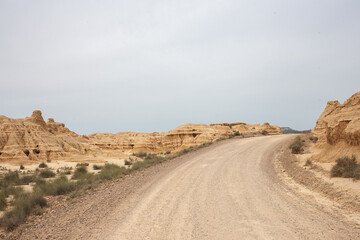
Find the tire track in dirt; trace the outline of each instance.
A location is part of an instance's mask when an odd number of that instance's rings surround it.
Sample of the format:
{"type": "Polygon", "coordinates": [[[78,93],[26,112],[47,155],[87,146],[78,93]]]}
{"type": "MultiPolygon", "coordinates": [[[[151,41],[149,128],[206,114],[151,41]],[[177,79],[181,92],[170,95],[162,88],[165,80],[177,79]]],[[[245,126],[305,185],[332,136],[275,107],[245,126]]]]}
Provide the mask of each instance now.
{"type": "Polygon", "coordinates": [[[52,209],[42,216],[19,229],[13,236],[17,239],[174,239],[320,239],[360,239],[360,232],[355,223],[350,221],[339,211],[335,211],[333,206],[324,205],[308,194],[301,192],[279,176],[274,168],[274,161],[280,144],[286,142],[291,136],[283,135],[241,139],[233,139],[217,143],[209,147],[127,177],[101,186],[94,191],[77,199],[71,204],[64,203],[62,207],[52,209]]]}

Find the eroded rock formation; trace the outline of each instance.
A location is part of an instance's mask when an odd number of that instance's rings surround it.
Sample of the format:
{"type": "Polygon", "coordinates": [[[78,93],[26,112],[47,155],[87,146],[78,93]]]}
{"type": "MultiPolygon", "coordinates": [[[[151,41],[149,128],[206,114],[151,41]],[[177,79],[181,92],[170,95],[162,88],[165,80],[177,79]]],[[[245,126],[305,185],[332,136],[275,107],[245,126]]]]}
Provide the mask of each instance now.
{"type": "Polygon", "coordinates": [[[230,127],[233,131],[237,131],[241,133],[263,133],[272,135],[281,134],[282,132],[279,126],[273,125],[268,124],[270,123],[258,124],[248,124],[240,122],[236,123],[226,123],[214,124],[210,124],[210,126],[214,127],[221,126],[225,126],[230,127]]]}
{"type": "Polygon", "coordinates": [[[328,102],[326,108],[317,121],[315,129],[313,130],[313,134],[318,137],[318,141],[314,149],[319,151],[319,153],[313,156],[313,160],[325,162],[331,162],[335,160],[339,157],[355,155],[359,158],[360,156],[360,91],[352,96],[342,104],[337,101],[332,101],[328,102]]]}
{"type": "Polygon", "coordinates": [[[132,153],[141,151],[145,152],[156,153],[177,152],[184,149],[204,143],[216,141],[221,138],[228,138],[233,135],[237,131],[243,134],[261,135],[262,134],[281,134],[281,129],[277,126],[273,126],[267,123],[261,124],[229,123],[213,124],[209,125],[203,124],[185,124],[167,132],[153,133],[121,132],[113,134],[109,133],[97,133],[86,136],[81,136],[71,131],[62,123],[55,122],[51,117],[45,122],[40,111],[33,111],[32,116],[24,119],[12,119],[4,116],[0,116],[0,161],[5,161],[10,162],[15,160],[22,161],[34,161],[57,160],[77,161],[90,160],[102,160],[108,158],[128,158],[132,153]]]}
{"type": "Polygon", "coordinates": [[[67,158],[72,156],[76,153],[82,154],[85,150],[81,136],[80,136],[66,128],[64,124],[54,122],[53,119],[48,121],[48,123],[45,122],[40,111],[34,111],[31,117],[28,117],[24,119],[12,119],[4,116],[0,116],[0,161],[17,160],[30,160],[37,161],[51,159],[67,158]]]}

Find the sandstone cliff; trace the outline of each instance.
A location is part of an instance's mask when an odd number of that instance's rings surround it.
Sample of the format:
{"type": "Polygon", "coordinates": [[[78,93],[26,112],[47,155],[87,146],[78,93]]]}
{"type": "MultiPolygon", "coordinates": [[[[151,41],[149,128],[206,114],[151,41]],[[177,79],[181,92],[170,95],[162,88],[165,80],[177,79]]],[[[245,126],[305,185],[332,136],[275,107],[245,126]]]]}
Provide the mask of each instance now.
{"type": "Polygon", "coordinates": [[[326,108],[317,121],[315,129],[313,130],[313,134],[318,137],[318,141],[313,149],[319,153],[312,157],[312,160],[324,162],[331,162],[335,160],[339,157],[355,155],[360,159],[360,91],[352,96],[342,104],[337,101],[332,101],[328,102],[326,108]]]}
{"type": "Polygon", "coordinates": [[[185,124],[167,132],[159,133],[148,133],[122,132],[114,134],[100,133],[89,135],[90,143],[97,145],[102,149],[107,151],[107,155],[110,156],[118,153],[111,151],[115,149],[128,153],[144,151],[142,152],[163,153],[170,151],[173,152],[177,152],[183,149],[209,142],[213,142],[221,138],[228,138],[234,135],[235,132],[244,133],[255,135],[261,135],[264,131],[268,134],[283,134],[278,126],[271,125],[267,123],[261,124],[254,124],[250,125],[243,123],[236,123],[232,124],[222,123],[220,124],[210,124],[210,126],[205,124],[185,124]]]}
{"type": "Polygon", "coordinates": [[[48,123],[45,122],[40,111],[34,111],[31,117],[28,117],[24,119],[12,119],[4,116],[0,116],[0,161],[17,160],[30,160],[37,161],[41,160],[65,158],[72,156],[77,153],[81,155],[83,154],[85,149],[82,143],[82,137],[66,128],[64,124],[54,122],[54,119],[49,119],[48,123]]]}
{"type": "Polygon", "coordinates": [[[12,119],[4,116],[0,116],[0,161],[12,162],[13,161],[34,161],[57,160],[75,161],[94,160],[103,160],[107,158],[128,158],[132,153],[141,151],[145,152],[156,153],[177,152],[187,148],[208,142],[212,142],[218,139],[233,136],[236,131],[246,134],[261,135],[261,133],[272,134],[281,134],[281,129],[277,126],[273,126],[267,123],[261,124],[229,123],[213,124],[209,125],[203,124],[185,124],[167,132],[157,133],[120,132],[115,134],[107,133],[97,133],[86,136],[81,136],[71,131],[62,123],[57,123],[51,118],[45,122],[40,111],[34,111],[31,117],[23,119],[12,119]]]}
{"type": "Polygon", "coordinates": [[[266,134],[272,135],[281,134],[282,132],[279,126],[273,125],[268,124],[270,123],[258,124],[248,124],[240,122],[236,123],[225,123],[215,124],[211,124],[209,125],[213,127],[222,126],[227,126],[234,131],[237,131],[241,133],[259,133],[266,132],[266,134]]]}

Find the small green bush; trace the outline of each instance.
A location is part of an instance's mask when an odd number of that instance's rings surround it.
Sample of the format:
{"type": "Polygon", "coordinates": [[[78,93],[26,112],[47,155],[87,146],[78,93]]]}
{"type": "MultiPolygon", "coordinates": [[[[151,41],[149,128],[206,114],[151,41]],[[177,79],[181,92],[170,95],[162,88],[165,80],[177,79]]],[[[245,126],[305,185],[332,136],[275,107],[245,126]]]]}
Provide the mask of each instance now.
{"type": "Polygon", "coordinates": [[[204,143],[198,146],[193,150],[195,150],[210,146],[212,143],[213,142],[206,142],[208,143],[204,143]]]}
{"type": "Polygon", "coordinates": [[[360,165],[358,165],[354,171],[354,177],[353,175],[354,179],[359,180],[360,178],[360,165]]]}
{"type": "Polygon", "coordinates": [[[88,173],[86,166],[81,166],[76,168],[73,177],[72,175],[72,179],[81,179],[86,177],[88,173]]]}
{"type": "Polygon", "coordinates": [[[133,153],[134,156],[141,158],[145,158],[148,154],[145,152],[136,152],[138,153],[133,153]]]}
{"type": "Polygon", "coordinates": [[[63,195],[73,191],[76,190],[76,183],[70,182],[65,176],[64,178],[60,178],[52,183],[52,190],[51,194],[56,196],[57,195],[63,195]]]}
{"type": "Polygon", "coordinates": [[[14,208],[10,211],[5,213],[4,217],[0,220],[1,226],[2,226],[8,230],[12,230],[18,226],[19,224],[23,223],[34,209],[46,207],[47,205],[46,199],[44,198],[42,194],[38,192],[33,192],[35,193],[22,193],[21,195],[17,196],[14,204],[14,208]]]}
{"type": "Polygon", "coordinates": [[[356,157],[354,156],[351,158],[347,157],[339,158],[336,160],[336,164],[332,167],[330,174],[331,174],[331,177],[335,177],[354,178],[358,178],[358,173],[360,170],[358,170],[359,166],[356,161],[356,157]]]}
{"type": "Polygon", "coordinates": [[[28,200],[30,204],[30,206],[40,206],[42,208],[47,206],[47,202],[42,193],[38,192],[35,192],[31,194],[27,194],[30,195],[28,200]]]}
{"type": "Polygon", "coordinates": [[[20,185],[21,183],[21,182],[18,172],[14,172],[10,171],[4,176],[3,181],[5,185],[20,185]]]}
{"type": "Polygon", "coordinates": [[[157,154],[148,154],[146,158],[144,160],[145,162],[153,164],[154,163],[160,163],[164,161],[165,159],[164,157],[156,155],[157,154]]]}
{"type": "Polygon", "coordinates": [[[66,176],[60,176],[60,177],[50,182],[41,182],[37,183],[36,188],[47,195],[52,195],[56,196],[57,195],[61,195],[74,191],[77,187],[76,183],[74,182],[70,182],[67,178],[66,176]]]}
{"type": "Polygon", "coordinates": [[[109,180],[119,176],[125,175],[127,173],[127,169],[123,167],[121,167],[115,164],[105,164],[97,176],[98,179],[103,180],[109,180]]]}
{"type": "Polygon", "coordinates": [[[76,167],[83,167],[81,166],[85,167],[89,166],[89,163],[77,163],[76,167]]]}
{"type": "Polygon", "coordinates": [[[94,164],[93,167],[94,170],[100,170],[104,167],[99,165],[98,165],[94,164]]]}
{"type": "Polygon", "coordinates": [[[303,152],[304,151],[303,146],[304,144],[300,137],[299,136],[295,138],[294,141],[290,144],[289,148],[290,148],[292,153],[295,154],[299,154],[303,152]]]}
{"type": "Polygon", "coordinates": [[[131,170],[136,171],[144,168],[145,165],[143,161],[137,161],[133,163],[131,170]]]}
{"type": "Polygon", "coordinates": [[[51,178],[55,176],[56,175],[55,172],[51,171],[53,170],[47,169],[43,169],[45,170],[41,170],[39,174],[40,177],[45,178],[51,178]]]}
{"type": "Polygon", "coordinates": [[[309,159],[307,159],[305,165],[303,166],[312,166],[312,161],[309,159]]]}
{"type": "Polygon", "coordinates": [[[7,197],[3,191],[1,191],[0,194],[0,211],[2,211],[6,209],[7,205],[6,197],[7,197]]]}
{"type": "Polygon", "coordinates": [[[0,189],[5,196],[6,198],[8,195],[12,195],[18,193],[21,188],[17,188],[14,186],[20,185],[22,184],[19,176],[18,172],[14,172],[10,171],[8,173],[7,172],[1,180],[0,178],[0,189]]]}
{"type": "Polygon", "coordinates": [[[37,178],[35,175],[26,175],[22,177],[21,176],[20,180],[23,185],[26,185],[32,182],[36,182],[37,178]]]}
{"type": "MultiPolygon", "coordinates": [[[[167,158],[153,154],[147,154],[147,155],[143,161],[138,161],[134,163],[133,164],[131,170],[133,171],[142,169],[147,168],[158,163],[160,163],[166,160],[167,158]]],[[[177,155],[181,155],[187,152],[189,152],[192,150],[188,149],[184,149],[177,155]]]]}
{"type": "Polygon", "coordinates": [[[16,186],[12,185],[4,187],[3,187],[1,191],[4,195],[5,197],[9,197],[7,196],[12,195],[17,196],[23,192],[23,188],[21,187],[16,186]]]}
{"type": "Polygon", "coordinates": [[[186,149],[184,149],[180,151],[178,155],[180,155],[180,156],[188,153],[192,151],[192,149],[188,148],[186,149]]]}
{"type": "Polygon", "coordinates": [[[41,168],[46,168],[49,166],[45,163],[43,162],[41,163],[40,163],[38,167],[41,168]]]}
{"type": "Polygon", "coordinates": [[[132,165],[132,162],[129,160],[125,160],[124,163],[124,165],[128,165],[126,166],[132,165]]]}
{"type": "Polygon", "coordinates": [[[234,136],[240,136],[240,132],[239,131],[235,131],[234,136]]]}

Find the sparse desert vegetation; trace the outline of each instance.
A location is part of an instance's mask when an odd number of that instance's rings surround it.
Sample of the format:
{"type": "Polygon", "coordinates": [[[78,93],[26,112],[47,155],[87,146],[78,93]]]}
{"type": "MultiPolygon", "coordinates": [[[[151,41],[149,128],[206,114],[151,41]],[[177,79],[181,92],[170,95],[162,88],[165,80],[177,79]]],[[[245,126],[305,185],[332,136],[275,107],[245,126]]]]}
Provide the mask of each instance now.
{"type": "Polygon", "coordinates": [[[95,170],[100,170],[104,167],[96,164],[93,165],[93,166],[94,171],[95,170]]]}
{"type": "Polygon", "coordinates": [[[0,209],[5,210],[8,205],[7,199],[12,195],[13,201],[10,202],[11,210],[6,212],[0,220],[0,225],[8,230],[12,230],[19,224],[25,221],[27,217],[30,213],[38,213],[41,211],[40,209],[46,206],[46,201],[43,197],[43,195],[41,192],[35,191],[31,193],[27,193],[18,185],[27,184],[36,180],[36,176],[24,176],[20,178],[18,172],[8,172],[0,182],[0,209]]]}
{"type": "Polygon", "coordinates": [[[26,220],[27,216],[33,213],[37,214],[41,213],[42,208],[47,207],[47,201],[40,192],[27,193],[20,191],[16,196],[13,206],[13,209],[5,213],[3,217],[0,221],[1,226],[8,230],[12,230],[20,224],[26,220]]]}
{"type": "Polygon", "coordinates": [[[45,163],[43,162],[41,163],[40,163],[38,167],[41,168],[46,168],[49,166],[45,163]]]}
{"type": "Polygon", "coordinates": [[[80,186],[75,182],[69,181],[67,177],[65,176],[60,176],[54,180],[49,182],[41,180],[36,183],[35,189],[39,191],[44,193],[46,195],[51,195],[55,196],[58,195],[62,195],[73,191],[80,186]]]}
{"type": "Polygon", "coordinates": [[[132,165],[132,162],[131,161],[126,159],[124,162],[124,165],[128,166],[132,165]]]}
{"type": "Polygon", "coordinates": [[[303,150],[304,143],[302,139],[301,139],[298,135],[290,145],[289,148],[290,148],[292,153],[295,154],[299,154],[303,153],[304,149],[303,150]]]}
{"type": "Polygon", "coordinates": [[[80,179],[85,178],[88,173],[88,171],[86,165],[77,165],[79,166],[75,169],[74,174],[72,177],[72,179],[80,179]]]}
{"type": "Polygon", "coordinates": [[[356,158],[357,157],[353,156],[350,158],[346,156],[346,157],[339,158],[336,160],[336,164],[332,167],[331,172],[331,177],[340,177],[349,178],[360,179],[360,164],[357,163],[356,158]]]}
{"type": "Polygon", "coordinates": [[[45,170],[40,170],[39,176],[43,178],[51,178],[55,176],[56,175],[55,172],[51,171],[53,170],[47,169],[43,169],[45,170]]]}
{"type": "Polygon", "coordinates": [[[37,176],[32,174],[28,175],[25,175],[20,178],[20,182],[21,181],[23,185],[28,185],[29,183],[36,182],[37,178],[37,176]]]}
{"type": "Polygon", "coordinates": [[[305,166],[311,166],[309,167],[313,166],[313,164],[311,160],[309,159],[307,159],[304,165],[305,166]]]}
{"type": "Polygon", "coordinates": [[[30,214],[42,214],[43,208],[47,206],[46,198],[45,197],[49,195],[53,196],[62,195],[87,189],[92,188],[104,181],[124,176],[131,173],[163,162],[164,161],[175,158],[188,153],[211,145],[213,143],[209,142],[195,147],[191,147],[174,154],[166,153],[165,156],[142,152],[132,154],[141,160],[133,162],[129,160],[124,160],[124,165],[129,167],[122,167],[116,164],[109,164],[101,165],[93,164],[93,170],[100,170],[91,174],[88,170],[89,163],[78,163],[70,179],[65,176],[71,174],[72,167],[62,167],[56,170],[56,172],[49,168],[47,164],[43,162],[39,164],[39,168],[32,174],[25,174],[21,177],[17,171],[9,171],[0,181],[0,211],[6,210],[9,206],[7,199],[12,195],[14,200],[10,204],[11,210],[6,211],[0,221],[1,226],[10,231],[20,224],[24,222],[30,214]],[[20,185],[27,185],[31,183],[34,185],[32,192],[25,192],[20,185]]]}

